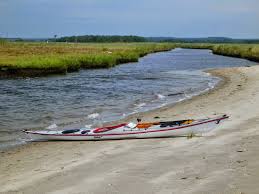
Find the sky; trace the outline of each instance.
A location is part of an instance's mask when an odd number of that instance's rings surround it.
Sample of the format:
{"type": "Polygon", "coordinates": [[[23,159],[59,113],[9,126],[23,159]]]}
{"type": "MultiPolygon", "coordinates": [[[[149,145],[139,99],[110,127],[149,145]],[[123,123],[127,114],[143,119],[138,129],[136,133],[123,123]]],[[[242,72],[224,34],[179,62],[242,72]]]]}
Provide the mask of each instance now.
{"type": "Polygon", "coordinates": [[[60,36],[81,35],[91,34],[94,35],[136,35],[143,36],[188,37],[221,37],[244,38],[259,38],[259,0],[0,0],[0,37],[44,38],[56,35],[60,36]]]}

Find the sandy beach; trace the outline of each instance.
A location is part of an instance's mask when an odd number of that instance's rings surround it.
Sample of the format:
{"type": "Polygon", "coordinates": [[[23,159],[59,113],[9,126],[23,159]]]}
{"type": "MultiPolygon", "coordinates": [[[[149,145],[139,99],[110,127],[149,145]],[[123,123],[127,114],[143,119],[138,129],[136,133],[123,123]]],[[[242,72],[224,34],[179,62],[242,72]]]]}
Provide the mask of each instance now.
{"type": "MultiPolygon", "coordinates": [[[[143,121],[152,121],[157,115],[162,120],[209,117],[225,113],[230,115],[230,119],[216,129],[199,137],[194,137],[189,139],[184,137],[176,138],[139,139],[114,141],[86,142],[36,142],[0,153],[0,192],[23,193],[128,193],[259,193],[259,157],[258,152],[259,130],[259,74],[259,66],[248,67],[230,68],[208,71],[213,75],[224,79],[215,89],[186,101],[149,112],[139,114],[143,121]]],[[[135,120],[137,115],[128,118],[125,120],[135,120]]]]}

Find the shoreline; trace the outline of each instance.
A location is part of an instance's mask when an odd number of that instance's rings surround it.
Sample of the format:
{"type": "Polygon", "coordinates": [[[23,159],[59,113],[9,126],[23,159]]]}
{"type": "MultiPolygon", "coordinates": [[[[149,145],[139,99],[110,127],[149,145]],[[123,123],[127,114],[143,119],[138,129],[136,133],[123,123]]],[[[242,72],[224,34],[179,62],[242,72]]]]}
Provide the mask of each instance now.
{"type": "MultiPolygon", "coordinates": [[[[201,97],[205,95],[208,95],[215,90],[217,90],[224,87],[230,80],[229,81],[228,77],[224,76],[217,72],[219,70],[225,68],[221,68],[219,69],[215,69],[205,70],[201,72],[209,73],[210,75],[211,76],[216,77],[220,79],[216,85],[212,88],[206,88],[209,90],[205,91],[202,91],[200,94],[192,96],[189,98],[187,98],[177,102],[170,103],[164,106],[153,109],[147,111],[135,113],[130,115],[125,118],[110,122],[106,123],[109,124],[118,124],[122,122],[129,122],[134,120],[132,119],[136,120],[137,117],[143,118],[145,119],[141,121],[144,122],[151,122],[155,120],[153,119],[159,120],[159,117],[158,119],[154,118],[158,116],[155,116],[152,118],[149,116],[154,114],[154,115],[159,112],[160,112],[173,109],[176,106],[181,106],[192,101],[201,97]]],[[[189,117],[185,117],[187,116],[183,117],[178,117],[174,119],[189,119],[189,117]]]]}
{"type": "MultiPolygon", "coordinates": [[[[147,115],[151,113],[156,113],[157,111],[161,111],[166,109],[170,109],[174,107],[176,105],[191,100],[196,97],[200,97],[198,96],[207,94],[213,90],[223,86],[226,82],[224,77],[222,80],[221,76],[213,75],[209,72],[212,71],[213,73],[213,69],[209,69],[211,70],[199,70],[204,73],[209,73],[209,76],[219,78],[219,80],[213,87],[209,87],[202,91],[200,91],[200,93],[187,98],[187,97],[179,101],[171,102],[165,105],[155,108],[151,108],[150,110],[142,111],[130,114],[124,118],[104,122],[102,125],[104,126],[115,125],[120,124],[124,122],[136,122],[136,118],[141,117],[145,117],[145,115],[147,115]]],[[[0,148],[0,152],[6,152],[8,151],[17,149],[18,147],[22,147],[32,143],[32,141],[23,141],[25,142],[21,142],[14,144],[1,147],[0,148]]],[[[146,122],[149,122],[157,121],[160,119],[158,118],[154,118],[150,120],[146,122]]],[[[180,116],[179,120],[184,119],[189,119],[191,118],[181,117],[180,116]]],[[[96,127],[98,126],[93,126],[96,127]]],[[[38,142],[33,142],[36,143],[38,142]]]]}
{"type": "MultiPolygon", "coordinates": [[[[256,154],[258,150],[259,132],[258,126],[259,112],[255,107],[259,104],[259,87],[259,66],[248,67],[226,68],[208,71],[213,75],[224,79],[215,88],[190,99],[171,105],[139,114],[144,122],[154,120],[154,116],[160,116],[160,119],[197,118],[225,113],[230,115],[230,119],[217,129],[210,132],[202,137],[198,137],[187,140],[186,138],[170,138],[111,141],[83,142],[35,142],[4,152],[0,152],[0,193],[9,191],[30,193],[37,192],[48,192],[67,193],[71,192],[108,193],[148,193],[152,192],[165,193],[171,192],[182,193],[259,193],[257,186],[259,169],[259,158],[256,154]],[[95,186],[102,183],[103,187],[95,186]]],[[[131,114],[125,121],[133,119],[131,114]]]]}

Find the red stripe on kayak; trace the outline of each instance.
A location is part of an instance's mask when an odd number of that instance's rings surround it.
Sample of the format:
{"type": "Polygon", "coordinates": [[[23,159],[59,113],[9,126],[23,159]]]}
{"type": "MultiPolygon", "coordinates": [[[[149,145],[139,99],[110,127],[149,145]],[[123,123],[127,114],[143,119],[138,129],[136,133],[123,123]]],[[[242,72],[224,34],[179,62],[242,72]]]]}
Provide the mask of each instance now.
{"type": "Polygon", "coordinates": [[[228,115],[227,117],[223,117],[218,119],[215,119],[204,122],[193,124],[191,125],[178,127],[166,129],[156,130],[148,131],[132,132],[126,133],[122,133],[104,134],[85,134],[87,135],[81,134],[45,134],[34,132],[25,131],[26,133],[42,135],[62,136],[67,136],[65,137],[74,136],[106,136],[110,136],[127,135],[138,134],[147,133],[162,132],[167,131],[180,129],[184,128],[188,128],[188,127],[200,125],[216,121],[220,121],[229,118],[228,115]]]}
{"type": "Polygon", "coordinates": [[[121,124],[115,126],[111,126],[99,128],[96,128],[93,132],[93,133],[97,133],[106,132],[120,127],[128,125],[125,123],[121,124]]]}

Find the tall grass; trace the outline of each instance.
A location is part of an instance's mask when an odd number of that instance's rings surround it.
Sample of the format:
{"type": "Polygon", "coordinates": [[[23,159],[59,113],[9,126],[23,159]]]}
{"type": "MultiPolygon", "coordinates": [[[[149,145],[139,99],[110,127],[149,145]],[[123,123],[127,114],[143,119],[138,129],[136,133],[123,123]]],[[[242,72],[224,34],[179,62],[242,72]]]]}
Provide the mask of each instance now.
{"type": "Polygon", "coordinates": [[[4,46],[8,44],[8,41],[2,38],[0,38],[0,46],[4,46]]]}
{"type": "Polygon", "coordinates": [[[81,68],[109,68],[122,63],[135,62],[141,57],[149,53],[161,51],[165,51],[175,48],[174,44],[160,43],[150,44],[152,43],[121,43],[99,44],[94,43],[84,44],[49,43],[51,44],[41,43],[11,43],[7,45],[0,45],[0,71],[8,73],[10,69],[13,72],[19,73],[19,70],[29,70],[27,71],[36,70],[43,70],[44,74],[49,70],[52,72],[57,72],[64,73],[78,70],[81,68]]]}
{"type": "Polygon", "coordinates": [[[214,54],[219,54],[223,55],[236,57],[248,59],[254,61],[259,62],[259,45],[214,45],[212,49],[214,54]]]}
{"type": "Polygon", "coordinates": [[[208,49],[212,50],[214,54],[229,56],[233,57],[244,58],[253,61],[259,62],[259,44],[177,44],[177,47],[187,48],[198,49],[208,49]]]}
{"type": "Polygon", "coordinates": [[[21,75],[33,75],[35,71],[39,76],[42,70],[42,75],[54,73],[65,73],[79,70],[81,68],[85,68],[89,69],[94,68],[109,68],[122,63],[134,62],[138,61],[139,57],[142,57],[150,53],[170,50],[176,47],[199,49],[211,49],[213,53],[223,55],[244,58],[255,61],[259,61],[259,44],[199,44],[195,43],[187,44],[181,43],[177,44],[169,43],[103,43],[105,44],[97,43],[77,43],[79,44],[71,43],[35,43],[21,42],[17,43],[0,40],[0,76],[11,73],[15,75],[19,75],[21,71],[21,75]]]}

